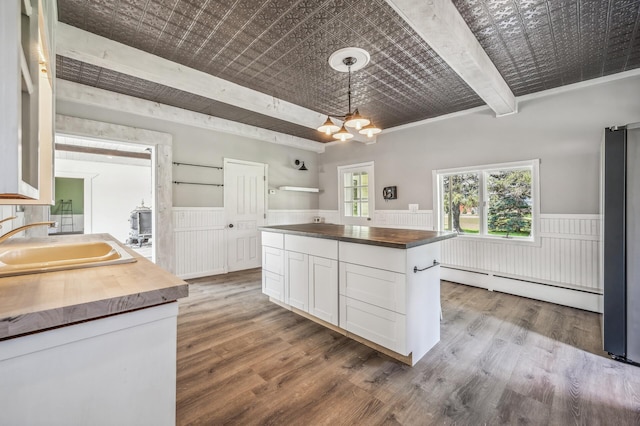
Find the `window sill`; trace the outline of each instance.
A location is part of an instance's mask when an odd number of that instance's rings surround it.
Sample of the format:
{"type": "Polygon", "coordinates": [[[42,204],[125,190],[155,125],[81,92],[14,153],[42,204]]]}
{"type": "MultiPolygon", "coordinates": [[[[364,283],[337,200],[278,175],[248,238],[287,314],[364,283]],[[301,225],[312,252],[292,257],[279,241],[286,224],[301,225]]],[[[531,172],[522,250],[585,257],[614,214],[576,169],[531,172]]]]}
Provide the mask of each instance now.
{"type": "Polygon", "coordinates": [[[541,239],[538,237],[523,238],[509,237],[511,238],[489,236],[483,235],[462,234],[458,234],[456,239],[460,239],[472,241],[480,241],[488,243],[506,244],[511,245],[541,247],[541,239]]]}

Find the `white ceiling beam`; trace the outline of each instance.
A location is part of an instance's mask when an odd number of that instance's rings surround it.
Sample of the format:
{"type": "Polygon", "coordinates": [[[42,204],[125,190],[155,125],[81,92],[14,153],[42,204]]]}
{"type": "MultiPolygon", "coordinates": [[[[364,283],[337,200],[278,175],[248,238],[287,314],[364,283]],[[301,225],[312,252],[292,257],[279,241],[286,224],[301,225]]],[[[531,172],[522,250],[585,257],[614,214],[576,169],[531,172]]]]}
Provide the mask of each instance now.
{"type": "MultiPolygon", "coordinates": [[[[326,119],[326,115],[248,88],[123,44],[60,22],[56,28],[56,53],[62,56],[163,85],[261,114],[316,130],[326,119]]],[[[354,140],[370,143],[371,139],[355,133],[354,140]]]]}
{"type": "Polygon", "coordinates": [[[58,23],[56,30],[56,51],[59,55],[174,88],[275,118],[315,129],[324,122],[327,116],[297,105],[245,87],[157,56],[105,38],[63,23],[58,23]]]}
{"type": "Polygon", "coordinates": [[[412,27],[451,68],[469,85],[498,116],[508,115],[517,112],[516,98],[499,72],[479,43],[454,5],[451,0],[386,0],[389,5],[412,27]]]}
{"type": "Polygon", "coordinates": [[[56,80],[56,101],[61,102],[69,102],[75,104],[91,106],[119,112],[192,126],[250,138],[318,153],[325,152],[325,145],[322,143],[249,125],[219,118],[130,96],[88,86],[65,80],[56,80]]]}

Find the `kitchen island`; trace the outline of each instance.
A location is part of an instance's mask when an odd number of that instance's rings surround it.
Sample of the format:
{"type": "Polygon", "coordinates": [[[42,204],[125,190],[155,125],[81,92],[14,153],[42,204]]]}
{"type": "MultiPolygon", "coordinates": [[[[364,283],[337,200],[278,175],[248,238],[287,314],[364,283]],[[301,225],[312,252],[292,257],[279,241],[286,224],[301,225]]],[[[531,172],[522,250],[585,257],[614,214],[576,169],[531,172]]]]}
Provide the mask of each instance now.
{"type": "Polygon", "coordinates": [[[440,232],[313,223],[305,224],[262,227],[262,244],[263,292],[275,303],[372,347],[409,365],[414,365],[440,340],[440,273],[439,269],[440,241],[453,237],[457,234],[440,232]]]}
{"type": "Polygon", "coordinates": [[[0,399],[0,424],[175,424],[176,356],[178,299],[188,295],[188,284],[117,242],[109,234],[60,236],[32,239],[12,239],[0,245],[2,251],[32,246],[107,241],[132,258],[133,262],[0,278],[0,399]]]}

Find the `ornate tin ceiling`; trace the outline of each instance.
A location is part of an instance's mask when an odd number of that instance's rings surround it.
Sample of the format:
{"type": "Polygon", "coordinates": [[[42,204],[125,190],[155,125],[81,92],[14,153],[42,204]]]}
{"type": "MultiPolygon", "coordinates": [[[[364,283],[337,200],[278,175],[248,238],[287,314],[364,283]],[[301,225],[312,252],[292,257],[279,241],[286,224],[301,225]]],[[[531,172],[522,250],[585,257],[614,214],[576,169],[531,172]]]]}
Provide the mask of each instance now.
{"type": "MultiPolygon", "coordinates": [[[[58,0],[60,21],[247,87],[322,113],[343,114],[347,111],[346,75],[330,69],[327,59],[332,52],[347,45],[365,48],[371,55],[371,63],[353,76],[353,104],[384,129],[481,105],[482,101],[391,8],[384,0],[227,0],[58,0]]],[[[520,95],[640,67],[639,0],[454,0],[455,5],[515,94],[520,95]]],[[[61,57],[57,77],[319,141],[327,141],[316,131],[218,102],[61,57]]]]}

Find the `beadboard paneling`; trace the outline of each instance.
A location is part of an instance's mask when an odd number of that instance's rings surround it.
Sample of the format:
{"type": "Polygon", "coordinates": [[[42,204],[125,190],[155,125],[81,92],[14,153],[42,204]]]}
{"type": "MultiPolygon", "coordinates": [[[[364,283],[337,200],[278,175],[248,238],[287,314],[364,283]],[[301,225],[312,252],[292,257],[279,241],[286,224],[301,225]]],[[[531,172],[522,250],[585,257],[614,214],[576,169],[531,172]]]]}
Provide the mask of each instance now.
{"type": "Polygon", "coordinates": [[[318,216],[318,210],[269,210],[267,214],[267,221],[268,225],[284,225],[291,224],[312,223],[315,216],[318,216]]]}
{"type": "Polygon", "coordinates": [[[226,226],[223,208],[182,208],[173,208],[174,238],[176,263],[175,267],[176,275],[184,279],[218,274],[226,272],[226,247],[225,233],[226,226]]]}
{"type": "Polygon", "coordinates": [[[495,242],[486,240],[461,237],[444,241],[442,245],[442,264],[448,266],[468,270],[489,273],[493,275],[519,279],[600,293],[602,290],[599,278],[600,258],[600,232],[599,215],[541,215],[540,245],[529,245],[499,241],[495,242]]]}
{"type": "Polygon", "coordinates": [[[372,226],[381,227],[418,229],[429,230],[433,230],[433,213],[429,210],[419,210],[415,212],[411,212],[407,210],[376,210],[374,213],[372,226]]]}

